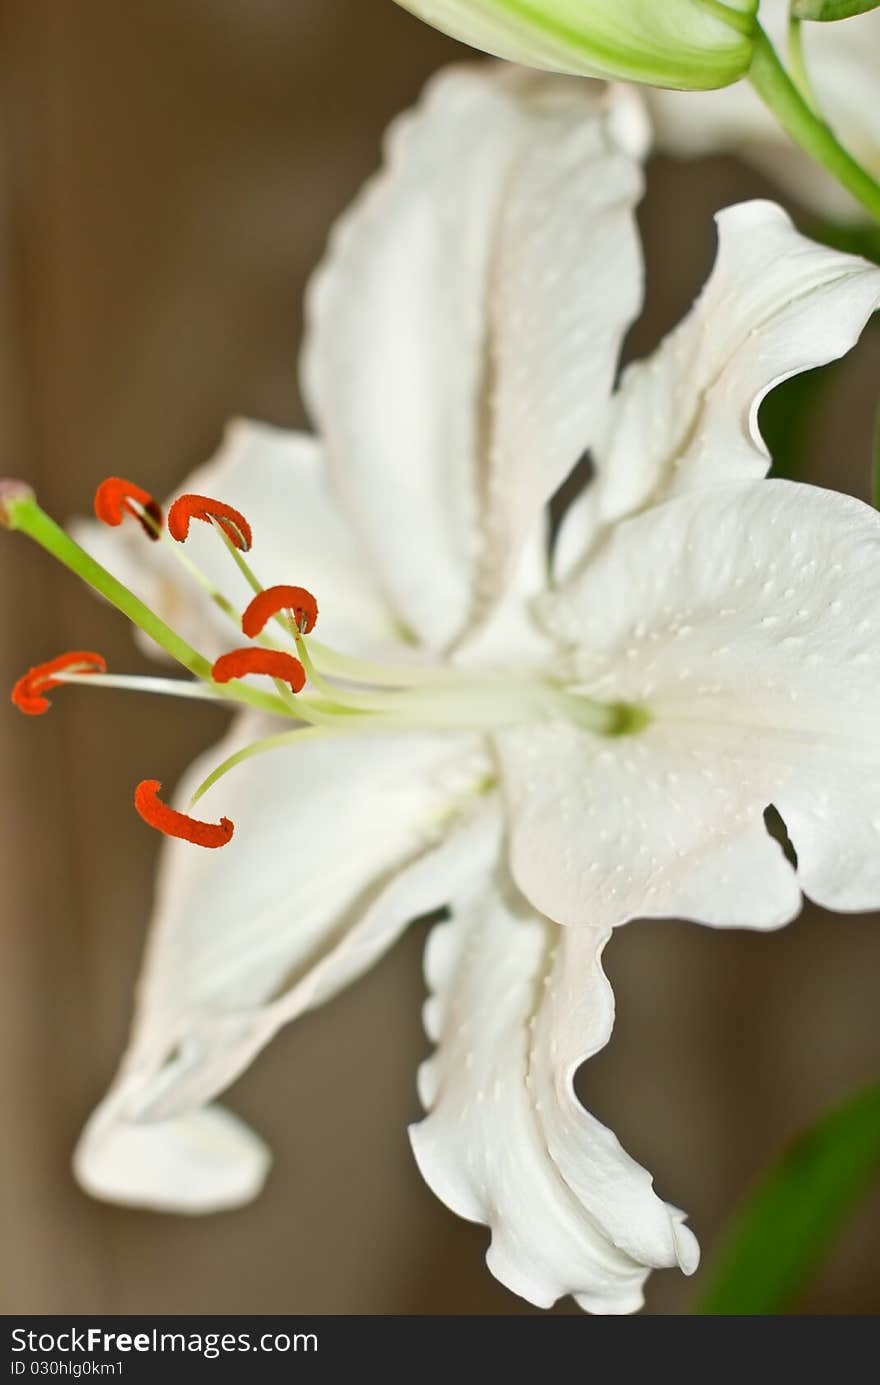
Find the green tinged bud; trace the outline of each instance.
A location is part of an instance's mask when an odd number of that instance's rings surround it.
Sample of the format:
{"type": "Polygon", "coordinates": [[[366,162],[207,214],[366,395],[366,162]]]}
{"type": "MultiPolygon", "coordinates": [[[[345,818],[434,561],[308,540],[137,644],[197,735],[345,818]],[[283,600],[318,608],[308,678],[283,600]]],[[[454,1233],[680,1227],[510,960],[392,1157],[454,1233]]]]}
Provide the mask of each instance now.
{"type": "Polygon", "coordinates": [[[791,13],[794,18],[805,20],[827,22],[848,18],[868,12],[878,7],[879,0],[792,0],[791,13]]]}
{"type": "Polygon", "coordinates": [[[728,85],[743,75],[750,65],[757,22],[758,0],[397,0],[405,8],[442,31],[486,52],[532,67],[601,78],[623,79],[678,89],[709,89],[728,85]]]}

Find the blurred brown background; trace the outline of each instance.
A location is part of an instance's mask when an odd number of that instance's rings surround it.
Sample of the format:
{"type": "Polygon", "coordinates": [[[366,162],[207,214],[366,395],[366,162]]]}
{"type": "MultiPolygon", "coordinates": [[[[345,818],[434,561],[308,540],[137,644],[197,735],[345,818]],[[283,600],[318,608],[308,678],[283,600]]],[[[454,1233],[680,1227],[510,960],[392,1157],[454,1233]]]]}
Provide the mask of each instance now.
{"type": "MultiPolygon", "coordinates": [[[[335,217],[376,163],[382,127],[458,49],[384,0],[8,0],[0,5],[0,470],[28,477],[57,517],[87,509],[96,483],[111,471],[138,478],[160,495],[214,447],[226,416],[244,413],[285,425],[302,423],[295,373],[303,285],[335,217]]],[[[158,842],[127,808],[132,784],[149,769],[169,782],[222,728],[219,712],[71,689],[39,723],[0,709],[0,856],[2,947],[0,974],[0,1306],[4,1312],[185,1312],[514,1313],[532,1311],[495,1284],[482,1265],[485,1232],[454,1219],[422,1186],[410,1159],[404,1127],[417,1112],[413,1073],[422,1053],[420,937],[414,932],[368,980],[282,1036],[235,1089],[230,1102],[269,1139],[277,1159],[265,1196],[247,1210],[194,1221],[93,1204],[74,1186],[67,1163],[79,1126],[111,1076],[124,1042],[158,842]]],[[[661,1193],[689,1209],[707,1260],[737,1195],[784,1141],[834,1099],[878,1073],[877,982],[880,940],[874,919],[829,917],[809,908],[798,923],[770,938],[661,922],[624,929],[608,953],[620,1016],[612,1046],[585,1073],[588,1101],[654,1173],[661,1193]]],[[[653,273],[648,316],[635,333],[638,348],[651,344],[695,292],[712,253],[711,211],[767,187],[732,162],[656,166],[644,215],[653,273]]],[[[0,542],[2,686],[31,664],[71,645],[103,649],[115,667],[139,667],[123,624],[19,538],[0,542]]],[[[862,494],[867,484],[870,420],[880,372],[880,333],[870,333],[838,377],[815,444],[812,478],[862,494]]],[[[814,1313],[871,1313],[880,1310],[880,1201],[852,1225],[803,1306],[814,1313]]],[[[649,1312],[684,1313],[700,1284],[666,1272],[650,1282],[649,1312]]]]}

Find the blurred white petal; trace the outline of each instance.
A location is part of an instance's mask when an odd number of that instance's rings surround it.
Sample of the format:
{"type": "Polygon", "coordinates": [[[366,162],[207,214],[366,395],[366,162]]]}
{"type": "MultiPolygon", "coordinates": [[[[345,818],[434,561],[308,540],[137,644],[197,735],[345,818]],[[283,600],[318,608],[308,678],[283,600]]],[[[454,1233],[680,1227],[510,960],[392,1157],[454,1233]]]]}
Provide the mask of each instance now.
{"type": "Polygon", "coordinates": [[[151,1124],[132,1124],[119,1114],[120,1094],[116,1092],[98,1109],[83,1134],[74,1157],[74,1172],[85,1191],[104,1200],[176,1213],[207,1213],[234,1207],[252,1200],[261,1191],[271,1163],[271,1155],[261,1140],[232,1114],[215,1105],[197,1109],[169,1120],[151,1124]]]}
{"type": "Polygon", "coordinates": [[[456,69],[433,81],[423,106],[395,123],[389,143],[387,166],[336,227],[327,259],[313,282],[303,366],[304,390],[339,487],[375,567],[406,625],[430,648],[445,648],[502,596],[543,505],[593,438],[608,401],[620,341],[641,300],[641,267],[632,210],[642,187],[638,164],[618,148],[601,99],[593,88],[492,68],[456,69]]]}
{"type": "MultiPolygon", "coordinates": [[[[85,1134],[77,1170],[93,1191],[99,1189],[102,1169],[113,1168],[117,1149],[137,1149],[136,1135],[118,1133],[118,1124],[163,1120],[206,1102],[234,1080],[281,1024],[330,997],[369,967],[415,916],[444,904],[450,877],[480,868],[479,828],[468,815],[472,798],[486,776],[487,762],[476,737],[437,734],[303,742],[247,761],[227,775],[204,799],[206,817],[224,812],[236,822],[235,837],[221,852],[209,853],[174,840],[164,844],[157,901],[130,1046],[115,1086],[85,1134]]],[[[213,764],[266,732],[266,722],[248,713],[238,720],[224,743],[192,766],[178,797],[181,804],[213,764]]],[[[191,1129],[183,1118],[155,1127],[168,1133],[170,1161],[191,1129]]],[[[142,1188],[139,1200],[150,1200],[160,1179],[142,1188]]],[[[185,1157],[195,1161],[200,1146],[185,1142],[185,1157]]],[[[172,1187],[161,1196],[175,1200],[172,1187]]]]}

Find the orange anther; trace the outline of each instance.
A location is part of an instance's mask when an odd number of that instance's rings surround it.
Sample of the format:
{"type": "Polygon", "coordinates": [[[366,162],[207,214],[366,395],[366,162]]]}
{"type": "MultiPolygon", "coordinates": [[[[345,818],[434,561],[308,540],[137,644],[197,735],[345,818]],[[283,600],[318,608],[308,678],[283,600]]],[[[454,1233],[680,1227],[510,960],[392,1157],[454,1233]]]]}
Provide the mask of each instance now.
{"type": "Polygon", "coordinates": [[[250,638],[255,638],[270,619],[281,611],[288,611],[299,629],[304,633],[309,633],[314,627],[318,614],[318,607],[314,596],[307,590],[298,586],[279,585],[268,588],[254,597],[244,612],[242,618],[242,630],[250,638]]]}
{"type": "Polygon", "coordinates": [[[216,660],[211,671],[215,682],[222,683],[251,674],[265,674],[288,683],[294,693],[300,692],[306,681],[305,671],[300,661],[286,652],[250,647],[246,647],[225,653],[216,660]]]}
{"type": "Polygon", "coordinates": [[[216,521],[236,548],[244,552],[249,551],[252,545],[252,533],[249,523],[240,512],[220,501],[196,494],[184,494],[174,501],[169,510],[167,524],[172,537],[179,542],[184,542],[188,536],[191,520],[196,519],[207,522],[216,521]]]}
{"type": "Polygon", "coordinates": [[[227,844],[233,836],[234,824],[226,817],[221,818],[219,824],[205,823],[177,811],[162,803],[158,796],[162,784],[156,780],[144,780],[137,785],[134,797],[135,808],[144,821],[161,833],[207,848],[218,848],[227,844]]]}
{"type": "Polygon", "coordinates": [[[92,674],[106,672],[106,662],[100,654],[88,651],[69,651],[32,668],[15,683],[11,695],[13,703],[23,712],[29,715],[40,715],[49,710],[50,702],[44,694],[64,681],[56,675],[63,673],[92,674]]]}
{"type": "Polygon", "coordinates": [[[114,527],[120,525],[126,514],[133,516],[152,540],[158,539],[162,524],[162,509],[156,500],[146,491],[129,481],[119,477],[110,477],[102,481],[95,494],[94,509],[97,518],[104,523],[114,527]]]}

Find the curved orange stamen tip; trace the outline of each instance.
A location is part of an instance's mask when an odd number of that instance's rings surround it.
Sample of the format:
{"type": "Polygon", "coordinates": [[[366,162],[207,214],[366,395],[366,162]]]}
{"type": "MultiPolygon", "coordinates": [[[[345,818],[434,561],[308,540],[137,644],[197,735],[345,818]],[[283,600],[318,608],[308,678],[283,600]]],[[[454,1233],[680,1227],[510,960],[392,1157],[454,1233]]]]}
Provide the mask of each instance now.
{"type": "Polygon", "coordinates": [[[179,542],[184,542],[188,536],[191,520],[197,519],[207,522],[215,521],[238,550],[248,552],[252,545],[252,531],[248,522],[240,512],[221,501],[195,494],[184,494],[174,501],[169,510],[167,524],[172,537],[179,542]]]}
{"type": "Polygon", "coordinates": [[[227,844],[233,836],[235,824],[225,816],[216,824],[202,822],[177,811],[162,803],[158,796],[162,784],[156,780],[144,780],[137,785],[134,796],[134,805],[141,818],[151,826],[162,833],[207,848],[218,848],[227,844]]]}
{"type": "Polygon", "coordinates": [[[94,510],[98,519],[107,525],[115,527],[121,524],[126,514],[133,516],[152,540],[158,539],[163,520],[162,507],[149,493],[126,479],[118,477],[108,477],[98,486],[94,499],[94,510]]]}
{"type": "Polygon", "coordinates": [[[17,681],[12,689],[11,700],[24,714],[38,716],[49,710],[50,702],[44,693],[64,682],[58,675],[64,673],[93,674],[106,672],[106,662],[101,655],[90,651],[69,651],[32,668],[17,681]]]}
{"type": "Polygon", "coordinates": [[[306,675],[302,664],[297,658],[283,651],[247,647],[228,652],[218,658],[212,667],[212,676],[215,682],[226,683],[233,679],[241,678],[249,674],[265,674],[288,683],[294,693],[300,692],[306,681],[306,675]]]}
{"type": "Polygon", "coordinates": [[[318,607],[315,597],[303,587],[280,585],[267,588],[254,597],[244,612],[242,618],[242,630],[249,638],[253,638],[261,632],[268,620],[282,611],[289,611],[297,625],[303,633],[309,633],[314,628],[318,615],[318,607]]]}

